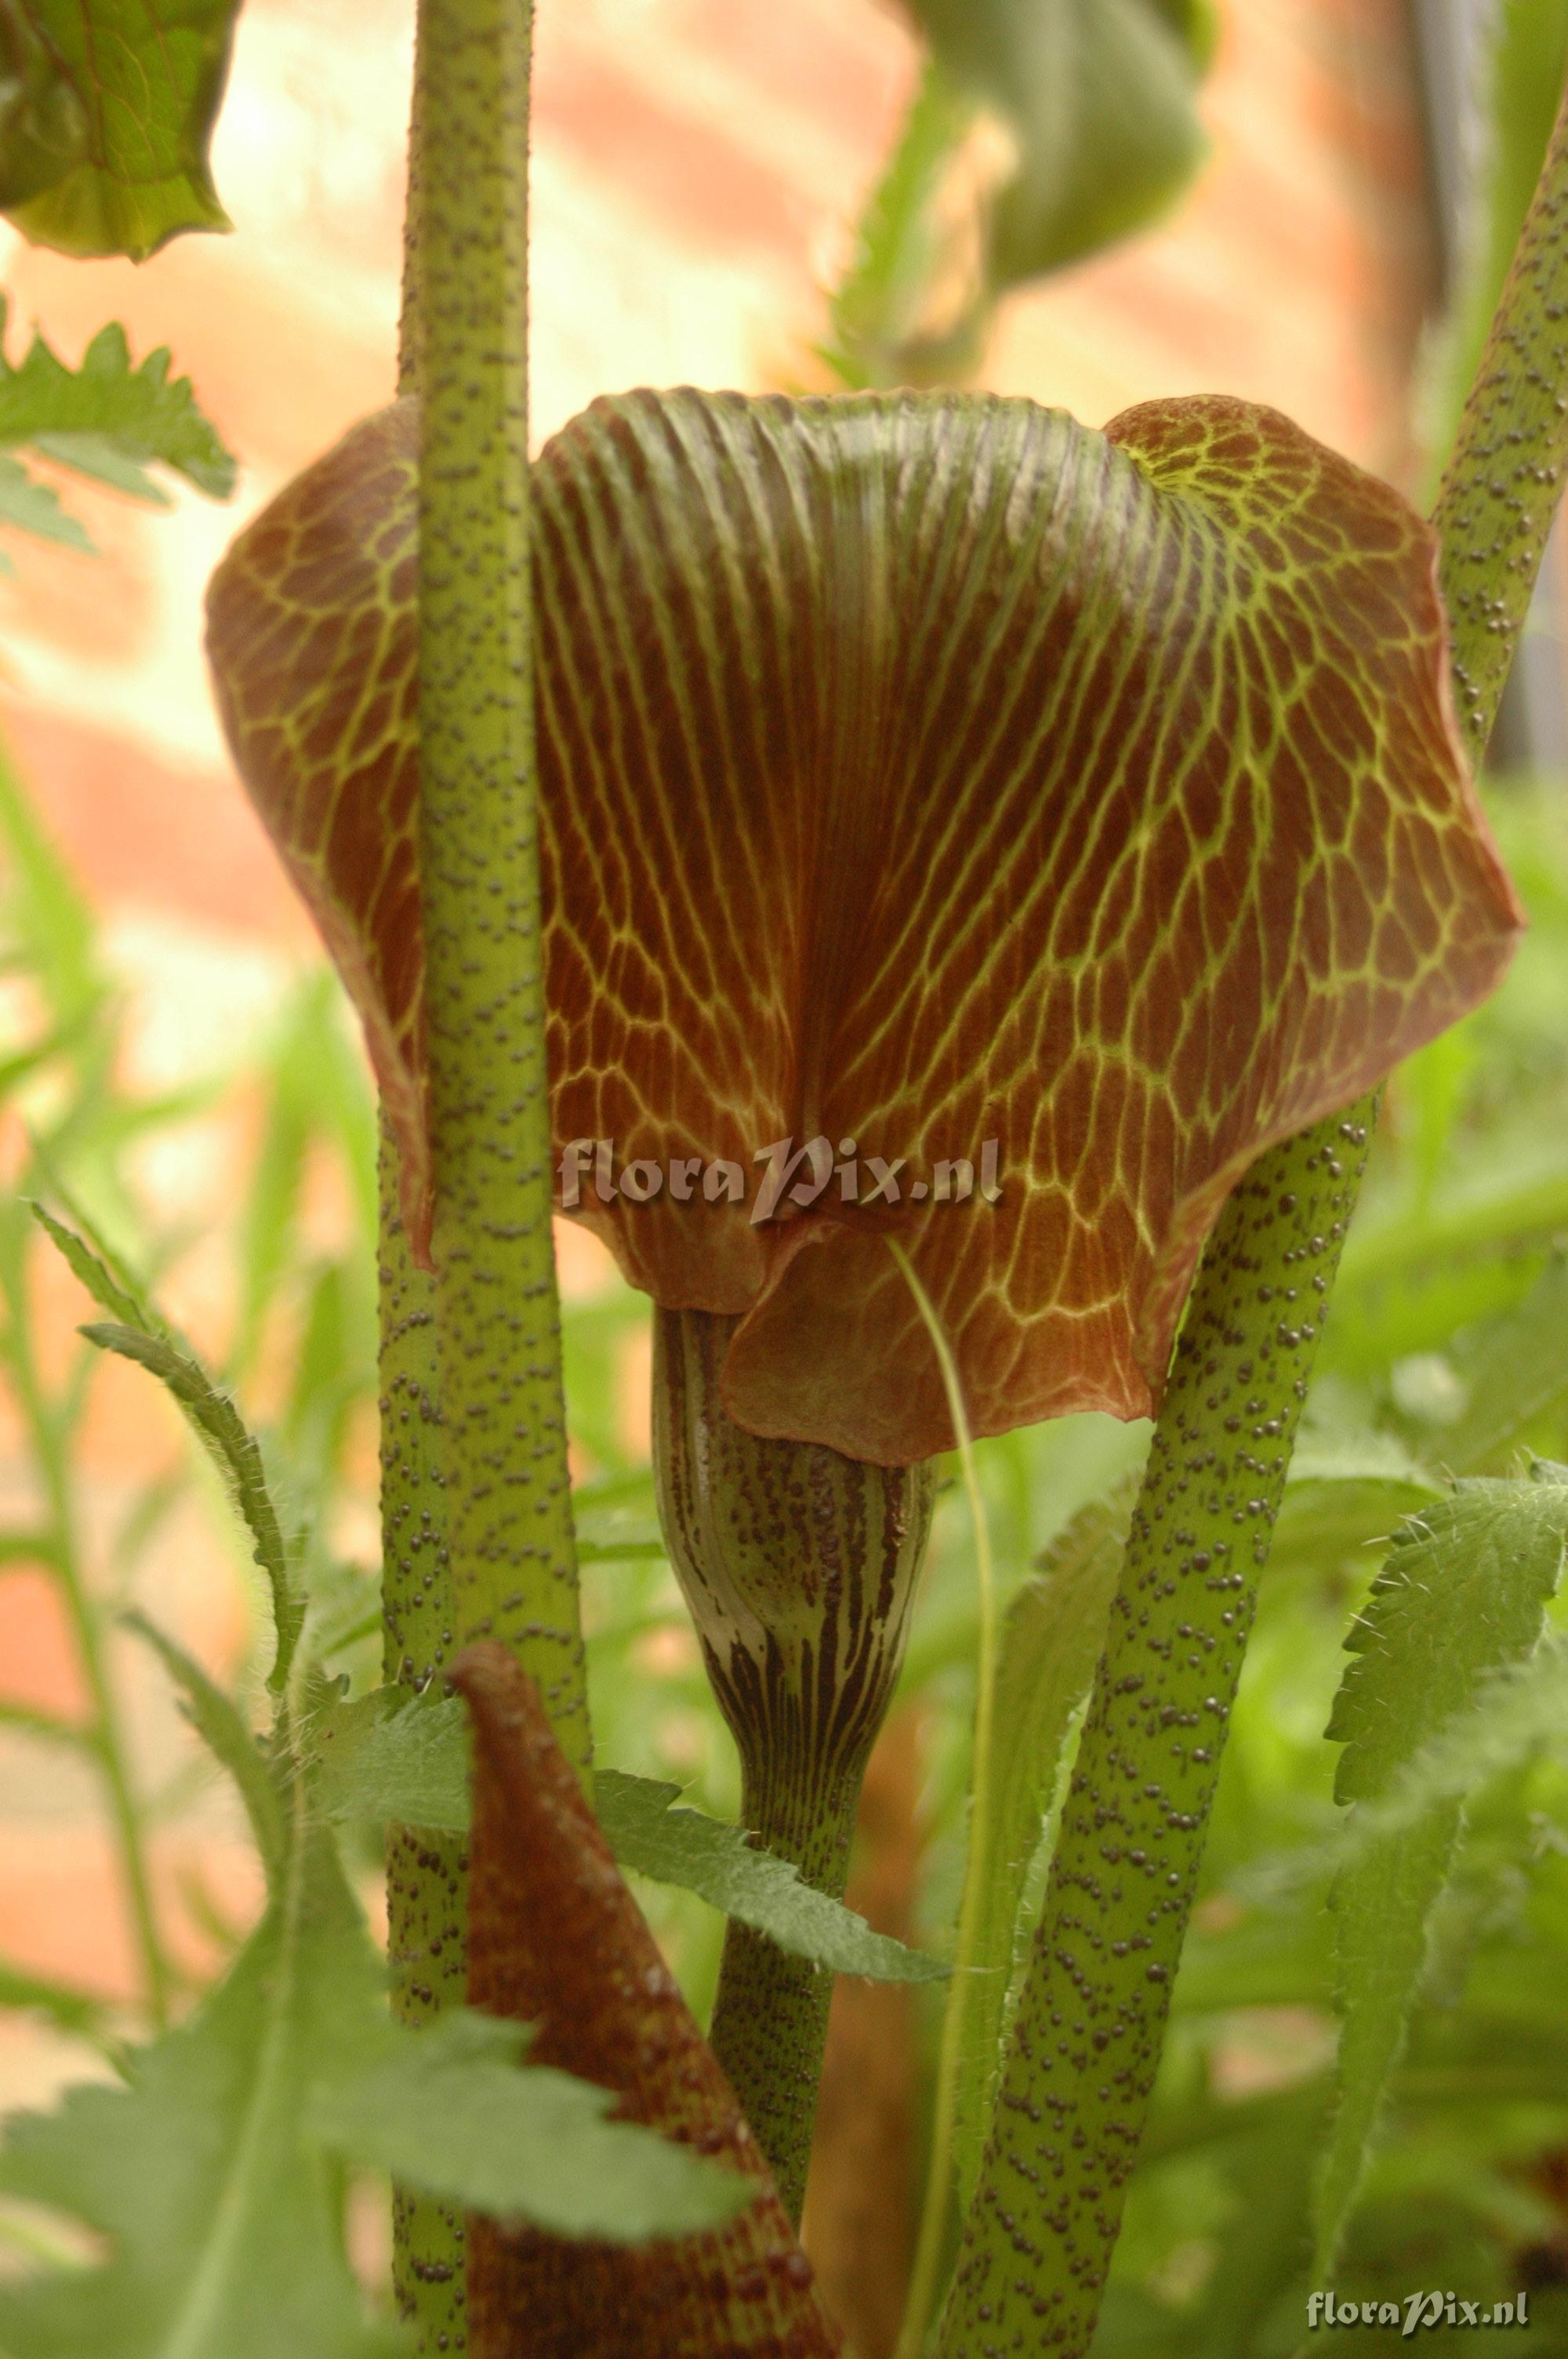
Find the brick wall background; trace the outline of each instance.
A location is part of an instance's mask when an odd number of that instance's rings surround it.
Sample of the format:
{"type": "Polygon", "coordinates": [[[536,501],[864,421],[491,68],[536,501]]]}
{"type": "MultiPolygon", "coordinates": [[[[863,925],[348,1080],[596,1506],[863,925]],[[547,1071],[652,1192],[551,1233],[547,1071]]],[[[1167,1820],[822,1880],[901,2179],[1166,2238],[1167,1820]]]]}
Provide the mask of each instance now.
{"type": "MultiPolygon", "coordinates": [[[[203,582],[231,534],[284,480],[392,388],[411,0],[249,0],[214,159],[235,235],[182,240],[146,266],[71,263],[0,233],[0,280],[12,289],[14,337],[35,321],[70,361],[103,320],[124,320],[137,355],[165,342],[243,462],[240,495],[225,509],[182,493],[163,516],[71,484],[103,554],[93,560],[17,542],[16,578],[0,585],[0,726],[61,847],[107,917],[109,951],[133,1008],[132,1060],[166,1086],[203,1071],[275,1006],[313,945],[226,765],[202,671],[199,615],[203,582]]],[[[653,381],[760,387],[809,380],[823,301],[913,82],[915,53],[898,16],[873,0],[541,0],[535,112],[534,424],[542,438],[598,393],[653,381]]],[[[1399,480],[1413,472],[1406,394],[1433,270],[1414,84],[1400,0],[1227,0],[1223,49],[1205,101],[1215,152],[1196,191],[1161,231],[1011,302],[1000,321],[985,382],[1100,420],[1153,394],[1220,388],[1281,405],[1330,443],[1399,480]]],[[[84,1783],[8,1738],[0,1748],[0,1957],[121,1993],[131,1973],[111,1864],[84,1783]]],[[[160,1558],[160,1610],[214,1663],[241,1645],[243,1601],[208,1527],[192,1512],[160,1558]]],[[[0,1582],[0,1695],[71,1708],[77,1676],[41,1578],[0,1582]]],[[[177,1446],[150,1386],[110,1374],[93,1412],[94,1516],[115,1513],[133,1473],[177,1446]]],[[[197,1224],[226,1201],[249,1143],[243,1107],[182,1133],[157,1179],[197,1224]]],[[[220,1821],[198,1821],[158,1856],[171,1891],[195,1863],[224,1906],[249,1906],[249,1867],[220,1821]]],[[[0,2101],[36,2100],[81,2057],[31,2027],[0,2030],[0,2101]]],[[[224,1278],[195,1256],[176,1307],[202,1341],[223,1339],[224,1278]]],[[[0,1431],[0,1497],[19,1482],[15,1436],[0,1431]]],[[[146,1703],[145,1742],[172,1745],[172,1722],[146,1703]]],[[[63,1331],[81,1312],[65,1279],[49,1310],[63,1331]]],[[[576,1235],[568,1282],[589,1274],[576,1235]]]]}

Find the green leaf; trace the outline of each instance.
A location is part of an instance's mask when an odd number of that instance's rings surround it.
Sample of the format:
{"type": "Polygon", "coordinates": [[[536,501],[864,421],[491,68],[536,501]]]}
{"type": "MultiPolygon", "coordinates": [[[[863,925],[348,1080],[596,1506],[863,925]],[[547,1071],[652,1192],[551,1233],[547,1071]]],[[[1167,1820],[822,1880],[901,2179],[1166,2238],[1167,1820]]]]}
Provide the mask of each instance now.
{"type": "Polygon", "coordinates": [[[999,192],[989,230],[989,278],[999,288],[1075,261],[1157,217],[1190,180],[1206,148],[1194,102],[1213,37],[1209,10],[1175,0],[905,0],[946,76],[996,110],[1017,136],[1019,169],[999,192]]]}
{"type": "Polygon", "coordinates": [[[138,1610],[124,1614],[124,1625],[156,1649],[183,1695],[186,1711],[196,1731],[236,1782],[272,1886],[275,1890],[284,1864],[285,1841],[280,1795],[255,1739],[233,1701],[212,1681],[200,1664],[138,1610]]]}
{"type": "MultiPolygon", "coordinates": [[[[31,1212],[89,1294],[116,1322],[168,1339],[168,1332],[124,1266],[113,1258],[103,1239],[94,1233],[80,1234],[53,1216],[43,1204],[32,1202],[31,1212]]],[[[81,1229],[88,1229],[81,1210],[72,1203],[70,1210],[81,1229]]]]}
{"type": "Polygon", "coordinates": [[[795,1864],[749,1845],[745,1832],[676,1804],[679,1787],[606,1769],[594,1778],[594,1805],[622,1867],[691,1891],[730,1917],[770,1936],[781,1948],[837,1973],[893,1982],[925,1982],[943,1978],[943,1963],[872,1930],[854,1912],[803,1882],[795,1864]]]}
{"type": "Polygon", "coordinates": [[[1525,1659],[1508,1662],[1479,1680],[1475,1698],[1404,1764],[1379,1799],[1358,1805],[1346,1821],[1338,1841],[1323,1854],[1342,1871],[1395,1840],[1419,1832],[1434,1814],[1472,1799],[1542,1752],[1568,1758],[1568,1640],[1548,1637],[1525,1659]]]}
{"type": "Polygon", "coordinates": [[[1466,1387],[1466,1406],[1458,1419],[1440,1435],[1443,1456],[1457,1470],[1481,1466],[1518,1440],[1568,1389],[1568,1255],[1555,1255],[1518,1307],[1471,1332],[1455,1356],[1456,1371],[1466,1387]]]}
{"type": "Polygon", "coordinates": [[[466,1833],[470,1821],[470,1758],[464,1712],[456,1699],[407,1699],[402,1690],[384,1688],[352,1701],[333,1706],[314,1722],[308,1733],[313,1754],[313,1789],[318,1809],[335,1822],[385,1821],[466,1833]]]}
{"type": "Polygon", "coordinates": [[[990,1855],[982,1865],[986,1898],[975,1962],[976,1983],[965,2015],[954,2158],[960,2201],[966,2211],[973,2193],[994,2101],[1011,1998],[1044,1886],[1048,1824],[1076,1713],[1093,1680],[1120,1564],[1133,1493],[1125,1486],[1084,1508],[1049,1547],[1039,1571],[1025,1582],[1010,1606],[1001,1635],[994,1709],[990,1855]]]}
{"type": "Polygon", "coordinates": [[[94,1995],[0,1962],[0,2007],[41,2014],[63,2032],[92,2038],[101,2034],[107,2011],[103,2001],[94,1995]]]}
{"type": "Polygon", "coordinates": [[[1443,1480],[1415,1459],[1396,1436],[1371,1430],[1342,1433],[1308,1430],[1293,1454],[1270,1560],[1276,1579],[1291,1565],[1329,1568],[1374,1540],[1386,1539],[1400,1521],[1446,1493],[1443,1480]]]}
{"type": "Polygon", "coordinates": [[[460,2010],[417,2035],[400,2035],[397,2051],[319,2097],[310,2112],[311,2129],[326,2145],[463,2209],[529,2223],[554,2234],[628,2244],[717,2229],[756,2197],[754,2183],[643,2126],[608,2119],[613,2093],[545,2066],[519,2068],[526,2028],[460,2010]]]}
{"type": "Polygon", "coordinates": [[[90,342],[79,370],[69,370],[38,334],[19,364],[13,365],[3,350],[9,307],[0,293],[0,521],[86,552],[93,546],[83,527],[62,506],[51,484],[34,480],[13,452],[25,445],[60,464],[153,505],[168,505],[168,495],[146,471],[153,464],[166,466],[213,497],[226,498],[233,489],[236,463],[196,404],[189,378],[169,379],[169,353],[161,348],[133,367],[123,328],[108,324],[90,342]]]}
{"type": "Polygon", "coordinates": [[[129,2088],[78,2087],[53,2114],[14,2117],[0,2160],[0,2191],[70,2213],[110,2239],[110,2258],[103,2266],[45,2275],[0,2286],[0,2345],[12,2359],[391,2359],[402,2339],[369,2328],[343,2252],[334,2175],[306,2141],[302,2117],[319,2085],[351,2071],[386,2035],[379,1965],[327,1838],[317,1837],[297,1854],[287,1893],[273,1905],[227,1978],[185,2026],[131,2058],[129,2088]]]}
{"type": "Polygon", "coordinates": [[[57,434],[44,433],[33,438],[33,447],[44,455],[92,480],[104,484],[147,505],[166,507],[173,504],[169,494],[140,463],[125,456],[109,437],[100,433],[70,431],[57,434]]]}
{"type": "MultiPolygon", "coordinates": [[[[942,1978],[943,1964],[870,1929],[856,1913],[802,1882],[795,1865],[750,1846],[744,1832],[677,1804],[679,1787],[603,1769],[594,1778],[594,1806],[622,1867],[691,1891],[719,1910],[770,1935],[783,1948],[837,1972],[883,1980],[917,1982],[942,1978]]],[[[398,1690],[382,1690],[324,1715],[313,1730],[318,1806],[333,1820],[384,1820],[464,1832],[470,1818],[467,1737],[462,1708],[454,1700],[401,1701],[398,1690]]]]}
{"type": "Polygon", "coordinates": [[[0,451],[0,523],[85,553],[91,553],[93,545],[84,527],[64,508],[52,486],[34,480],[13,456],[0,451]]]}
{"type": "MultiPolygon", "coordinates": [[[[62,364],[41,336],[36,335],[21,364],[13,365],[0,350],[0,446],[47,446],[51,455],[89,473],[121,481],[114,469],[162,464],[215,499],[228,497],[235,484],[236,462],[196,403],[189,378],[169,378],[169,352],[161,347],[133,365],[124,328],[112,322],[93,336],[76,372],[62,364]]],[[[7,306],[0,296],[0,340],[7,325],[7,306]]]]}
{"type": "MultiPolygon", "coordinates": [[[[1551,1468],[1527,1483],[1472,1479],[1401,1527],[1347,1646],[1352,1654],[1329,1723],[1328,1736],[1344,1745],[1335,1791],[1342,1803],[1365,1805],[1383,1802],[1421,1752],[1474,1707],[1489,1676],[1525,1658],[1541,1635],[1545,1605],[1559,1581],[1568,1529],[1568,1487],[1551,1468]]],[[[1460,1826],[1461,1803],[1455,1799],[1436,1801],[1416,1825],[1372,1843],[1337,1876],[1333,1892],[1336,2000],[1341,2020],[1337,2105],[1318,2194],[1316,2219],[1319,2267],[1329,2267],[1360,2179],[1389,2078],[1402,2051],[1408,2014],[1424,1967],[1428,1920],[1445,1883],[1460,1826]]]]}
{"type": "Polygon", "coordinates": [[[276,1695],[284,1690],[304,1621],[305,1601],[297,1589],[265,1476],[260,1451],[231,1398],[221,1390],[198,1362],[150,1330],[114,1323],[95,1323],[81,1332],[97,1345],[145,1367],[166,1386],[211,1455],[253,1540],[254,1560],[270,1585],[276,1634],[276,1654],[267,1685],[276,1695]]]}
{"type": "Polygon", "coordinates": [[[30,239],[80,256],[122,255],[142,261],[180,230],[229,228],[211,179],[206,151],[222,97],[239,0],[15,0],[0,16],[0,205],[30,239]]]}

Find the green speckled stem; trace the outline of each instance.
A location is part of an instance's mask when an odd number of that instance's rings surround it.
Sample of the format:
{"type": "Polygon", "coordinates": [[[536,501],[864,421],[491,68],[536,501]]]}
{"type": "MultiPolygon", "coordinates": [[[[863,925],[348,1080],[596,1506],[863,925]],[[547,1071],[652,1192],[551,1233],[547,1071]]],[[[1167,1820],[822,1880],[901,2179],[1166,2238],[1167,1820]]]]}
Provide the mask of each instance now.
{"type": "MultiPolygon", "coordinates": [[[[432,1286],[411,1259],[400,1218],[395,1147],[383,1139],[379,1260],[381,1318],[381,1452],[384,1678],[416,1693],[424,1688],[452,1653],[452,1599],[444,1538],[432,1286]]],[[[465,1848],[460,1839],[438,1831],[391,1825],[386,1846],[389,1970],[394,2011],[403,2022],[417,2027],[465,1996],[465,1848]]],[[[427,2359],[463,2349],[463,2238],[461,2216],[433,2200],[398,2188],[394,2198],[394,2279],[400,2313],[414,2326],[427,2359]]]]}
{"type": "MultiPolygon", "coordinates": [[[[787,2215],[798,2226],[803,2210],[834,1980],[832,1973],[782,1950],[764,1934],[732,1919],[727,1928],[709,2039],[769,2163],[787,2215]]],[[[741,1820],[766,1849],[796,1864],[805,1881],[838,1899],[844,1896],[857,1808],[865,1766],[863,1759],[851,1774],[816,1780],[767,1776],[765,1764],[752,1763],[742,1788],[741,1820]]]]}
{"type": "MultiPolygon", "coordinates": [[[[446,1544],[433,1283],[411,1255],[401,1215],[396,1145],[384,1123],[379,1168],[378,1268],[380,1315],[381,1495],[384,1680],[417,1693],[452,1653],[455,1613],[446,1544]]],[[[389,1978],[393,2010],[400,2021],[416,2028],[466,1996],[466,1845],[450,1832],[391,1824],[385,1837],[389,1978]]],[[[464,2221],[460,2212],[421,2192],[395,2185],[393,2195],[393,2278],[398,2311],[416,2335],[420,2359],[438,2359],[467,2349],[464,2221]]],[[[416,392],[420,375],[422,212],[420,165],[424,81],[416,56],[409,137],[403,299],[399,325],[399,391],[416,392]]]]}
{"type": "Polygon", "coordinates": [[[946,2354],[1087,2351],[1160,2055],[1170,1992],[1193,1899],[1223,1741],[1327,1298],[1363,1165],[1369,1105],[1263,1158],[1229,1201],[1196,1283],[1135,1515],[1104,1656],[1078,1759],[939,2348],[946,2354]]]}
{"type": "MultiPolygon", "coordinates": [[[[1374,1100],[1265,1154],[1229,1201],[1203,1261],[1162,1410],[1000,2091],[993,2125],[937,2345],[943,2359],[1088,2351],[1138,2147],[1195,1885],[1227,1723],[1340,1245],[1357,1195],[1374,1100]]],[[[1568,440],[1568,108],[1560,120],[1437,503],[1457,708],[1473,756],[1484,753],[1556,506],[1568,440]]]]}
{"type": "Polygon", "coordinates": [[[1476,762],[1485,751],[1526,615],[1568,463],[1568,102],[1565,97],[1485,352],[1465,408],[1433,515],[1443,541],[1442,586],[1451,622],[1454,682],[1461,723],[1476,762]]]}
{"type": "Polygon", "coordinates": [[[567,1456],[551,1226],[550,1132],[545,1056],[531,651],[526,436],[526,183],[531,12],[525,0],[424,0],[421,12],[421,397],[419,622],[420,838],[435,1208],[436,1320],[450,1557],[460,1642],[494,1636],[512,1649],[537,1681],[564,1750],[585,1771],[589,1747],[567,1456]]]}

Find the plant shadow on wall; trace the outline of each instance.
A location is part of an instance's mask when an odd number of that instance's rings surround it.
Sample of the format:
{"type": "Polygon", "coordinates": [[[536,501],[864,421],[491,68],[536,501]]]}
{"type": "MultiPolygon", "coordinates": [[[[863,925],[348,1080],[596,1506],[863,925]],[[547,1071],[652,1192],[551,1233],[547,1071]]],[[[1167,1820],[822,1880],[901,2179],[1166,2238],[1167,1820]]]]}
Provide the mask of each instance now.
{"type": "MultiPolygon", "coordinates": [[[[373,1381],[370,1271],[306,1266],[296,1217],[309,1143],[344,1157],[369,1225],[372,1115],[319,989],[279,1036],[271,1123],[243,1224],[244,1338],[221,1387],[158,1310],[120,1156],[151,1109],[105,1088],[114,1010],[95,978],[90,924],[26,816],[7,800],[18,969],[38,1028],[6,1072],[40,1136],[5,1250],[10,1376],[51,1519],[14,1547],[62,1585],[101,1709],[80,1743],[101,1769],[141,1937],[145,2019],[13,1975],[3,1995],[96,2039],[124,2080],[22,2119],[0,2158],[19,2238],[65,2218],[108,2241],[0,2290],[0,2344],[15,2359],[72,2352],[810,2353],[840,2345],[796,2238],[830,1973],[902,1981],[925,2007],[930,2180],[901,2348],[991,2350],[1292,2351],[1309,2291],[1400,2301],[1440,2283],[1564,2336],[1568,1885],[1554,1602],[1568,1522],[1568,827],[1550,789],[1493,815],[1535,927],[1504,990],[1519,912],[1466,760],[1483,746],[1563,463],[1560,147],[1438,504],[1451,642],[1433,585],[1434,543],[1395,497],[1272,415],[1231,401],[1152,404],[1103,437],[1026,404],[864,391],[849,401],[640,395],[594,408],[546,451],[533,481],[541,941],[526,885],[527,830],[503,842],[528,583],[503,530],[522,467],[497,353],[520,363],[521,108],[511,12],[431,8],[425,23],[404,387],[243,536],[216,580],[211,645],[245,780],[319,924],[364,1023],[385,1119],[379,1188],[384,1589],[333,1562],[330,1506],[373,1381]],[[94,1352],[164,1384],[216,1466],[269,1605],[256,1678],[231,1692],[144,1608],[138,1639],[229,1777],[265,1869],[266,1901],[232,1962],[193,2007],[168,1957],[146,1864],[146,1806],[117,1731],[113,1602],[85,1581],[69,1535],[80,1408],[94,1352]],[[763,1223],[723,1190],[582,1201],[630,1284],[568,1308],[568,1406],[587,1467],[568,1513],[546,1254],[547,1169],[603,1139],[637,1161],[748,1169],[786,1135],[911,1169],[1000,1146],[1000,1197],[916,1209],[857,1182],[788,1198],[763,1223]],[[929,1832],[914,1949],[842,1905],[857,1795],[884,1712],[896,1697],[931,1731],[929,1832]],[[88,1353],[62,1395],[40,1388],[27,1280],[31,1255],[59,1249],[92,1300],[88,1353]],[[300,1308],[297,1378],[259,1446],[239,1407],[276,1290],[300,1308]],[[352,2189],[395,2190],[396,2324],[378,2287],[366,2303],[343,2243],[352,2189]],[[654,1296],[654,1459],[627,1447],[614,1371],[654,1296]],[[393,2014],[354,1881],[387,1832],[393,2014]],[[454,585],[489,603],[454,690],[454,585]],[[496,71],[477,100],[453,60],[475,39],[496,71]],[[1408,1050],[1374,1142],[1366,1092],[1408,1050]]],[[[1132,226],[1197,153],[1192,114],[1207,17],[1166,3],[919,11],[932,61],[832,319],[829,351],[849,382],[950,372],[1006,285],[1132,226]],[[952,296],[953,178],[987,117],[1011,125],[960,246],[968,277],[952,296]],[[1160,133],[1108,171],[1096,92],[1131,92],[1160,133]],[[1043,101],[1050,71],[1082,70],[1076,112],[1043,101]]],[[[58,220],[36,155],[18,218],[66,244],[136,242],[79,201],[103,170],[114,111],[70,52],[21,49],[15,127],[83,110],[58,220]]],[[[211,213],[189,166],[220,89],[208,36],[141,82],[174,158],[161,233],[211,213]]]]}

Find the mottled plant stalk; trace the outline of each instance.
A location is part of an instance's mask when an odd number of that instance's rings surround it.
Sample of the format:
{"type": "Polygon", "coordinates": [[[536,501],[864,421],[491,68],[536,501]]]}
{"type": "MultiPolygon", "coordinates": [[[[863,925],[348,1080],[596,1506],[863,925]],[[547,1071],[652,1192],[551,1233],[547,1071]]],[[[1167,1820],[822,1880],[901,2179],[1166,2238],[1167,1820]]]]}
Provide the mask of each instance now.
{"type": "MultiPolygon", "coordinates": [[[[417,1695],[452,1655],[455,1613],[445,1535],[433,1283],[411,1255],[401,1214],[396,1145],[384,1125],[380,1149],[378,1257],[380,1315],[381,1498],[384,1680],[417,1695]]],[[[386,1837],[388,1950],[392,2005],[398,2020],[416,2028],[465,1998],[467,1846],[449,1832],[392,1824],[386,1837]]],[[[464,2222],[460,2212],[420,2192],[394,2187],[394,2288],[400,2314],[413,2328],[427,2359],[465,2348],[464,2222]]],[[[403,304],[399,326],[399,391],[416,392],[419,379],[423,75],[416,57],[409,141],[403,304]]]]}
{"type": "MultiPolygon", "coordinates": [[[[423,1691],[453,1653],[453,1603],[445,1540],[432,1284],[410,1256],[399,1209],[395,1146],[384,1134],[381,1151],[379,1236],[381,1450],[384,1678],[413,1695],[423,1691]]],[[[386,1841],[388,1947],[393,2011],[416,2028],[464,1998],[466,1851],[462,1840],[446,1832],[392,1824],[386,1841]]],[[[394,2195],[394,2280],[400,2313],[415,2327],[425,2354],[463,2350],[463,2224],[460,2214],[431,2198],[397,2188],[394,2195]]]]}
{"type": "Polygon", "coordinates": [[[459,1640],[496,1637],[531,1670],[568,1756],[586,1771],[589,1745],[568,1468],[551,1223],[550,1127],[545,1043],[531,647],[526,392],[527,151],[531,15],[528,0],[422,0],[418,310],[421,409],[419,588],[420,861],[435,1208],[435,1304],[449,1550],[459,1640]]]}
{"type": "MultiPolygon", "coordinates": [[[[760,1439],[734,1425],[723,1408],[719,1380],[734,1321],[709,1313],[655,1310],[654,1456],[665,1535],[704,1648],[709,1680],[741,1755],[743,1822],[763,1846],[795,1862],[807,1881],[838,1897],[844,1892],[856,1808],[870,1752],[892,1698],[930,1523],[934,1480],[928,1464],[890,1470],[849,1460],[824,1446],[760,1439]]],[[[800,2219],[833,1978],[734,1921],[727,1931],[709,2039],[770,2164],[790,2218],[800,2219]]]]}
{"type": "MultiPolygon", "coordinates": [[[[981,2169],[937,2345],[943,2359],[1088,2350],[1147,2110],[1245,1645],[1346,1226],[1354,1206],[1376,1104],[1371,1100],[1264,1155],[1230,1199],[1202,1263],[1155,1435],[981,2169]]],[[[1568,117],[1561,116],[1436,506],[1458,714],[1474,758],[1484,754],[1568,462],[1568,117]]]]}

